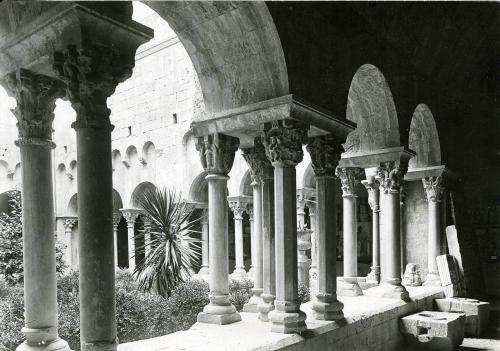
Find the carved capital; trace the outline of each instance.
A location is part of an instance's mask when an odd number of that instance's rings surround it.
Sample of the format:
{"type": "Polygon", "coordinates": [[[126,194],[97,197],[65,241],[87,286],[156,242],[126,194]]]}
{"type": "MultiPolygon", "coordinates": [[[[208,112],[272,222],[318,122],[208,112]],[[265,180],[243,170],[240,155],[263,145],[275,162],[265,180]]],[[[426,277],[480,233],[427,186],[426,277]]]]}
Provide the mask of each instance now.
{"type": "Polygon", "coordinates": [[[377,177],[379,180],[382,188],[385,193],[400,193],[402,185],[403,185],[404,177],[407,171],[408,167],[407,163],[396,161],[389,161],[381,164],[377,171],[377,177]]]}
{"type": "Polygon", "coordinates": [[[234,137],[216,133],[217,134],[208,135],[203,137],[199,137],[196,144],[196,148],[199,152],[202,165],[205,171],[210,174],[220,174],[227,175],[231,169],[234,161],[235,153],[239,145],[239,139],[234,137]]]}
{"type": "Polygon", "coordinates": [[[242,149],[242,154],[250,169],[252,181],[260,184],[264,178],[269,172],[268,170],[273,170],[272,165],[266,156],[266,152],[261,137],[256,137],[254,141],[254,147],[242,149]]]}
{"type": "Polygon", "coordinates": [[[316,176],[324,176],[335,177],[335,170],[341,157],[343,150],[342,144],[337,140],[331,136],[323,136],[319,137],[311,138],[307,144],[306,148],[310,155],[312,167],[316,176]]]}
{"type": "Polygon", "coordinates": [[[246,205],[246,211],[249,216],[249,220],[252,221],[253,221],[253,204],[250,204],[250,203],[246,205]]]}
{"type": "Polygon", "coordinates": [[[303,160],[303,155],[302,144],[306,141],[308,127],[302,124],[296,122],[283,120],[281,121],[273,122],[271,125],[267,126],[262,136],[262,140],[265,147],[267,157],[273,166],[288,167],[294,167],[303,160]]]}
{"type": "Polygon", "coordinates": [[[368,193],[368,203],[370,207],[373,212],[380,212],[380,192],[379,188],[380,184],[378,180],[374,179],[373,178],[371,182],[366,181],[362,181],[362,183],[365,187],[368,193]]]}
{"type": "Polygon", "coordinates": [[[78,221],[78,219],[65,219],[63,224],[65,229],[68,231],[72,230],[77,223],[78,221]]]}
{"type": "Polygon", "coordinates": [[[356,185],[360,183],[363,175],[363,169],[352,167],[336,167],[336,176],[340,179],[341,183],[342,192],[344,197],[351,196],[355,196],[355,189],[356,185]]]}
{"type": "Polygon", "coordinates": [[[113,213],[113,223],[114,227],[117,227],[118,226],[120,222],[122,217],[122,213],[118,212],[117,213],[113,213]]]}
{"type": "Polygon", "coordinates": [[[55,52],[53,68],[58,75],[67,85],[67,95],[77,115],[77,120],[71,126],[76,129],[83,128],[112,128],[109,118],[111,112],[107,106],[107,98],[113,94],[117,85],[131,76],[134,65],[134,55],[125,55],[111,47],[92,45],[81,48],[71,45],[66,50],[55,52]]]}
{"type": "Polygon", "coordinates": [[[243,214],[246,210],[246,204],[239,201],[233,201],[229,203],[229,205],[234,214],[234,219],[237,220],[242,220],[243,218],[243,214]]]}
{"type": "Polygon", "coordinates": [[[134,225],[136,220],[140,214],[139,211],[129,210],[123,210],[122,212],[123,216],[127,222],[128,227],[129,226],[133,226],[134,225]]]}
{"type": "Polygon", "coordinates": [[[19,136],[23,140],[20,145],[33,144],[42,146],[50,144],[46,142],[51,140],[53,131],[52,127],[54,116],[55,103],[58,98],[64,97],[65,93],[64,88],[64,84],[58,80],[39,74],[37,74],[25,69],[21,69],[15,73],[10,73],[4,80],[4,85],[10,95],[16,99],[17,105],[12,111],[16,117],[19,136]],[[36,143],[37,138],[44,141],[43,145],[40,142],[36,143]]]}
{"type": "Polygon", "coordinates": [[[437,202],[441,202],[443,196],[444,190],[443,181],[443,177],[439,176],[435,177],[426,177],[422,179],[424,189],[427,197],[427,201],[437,202]]]}

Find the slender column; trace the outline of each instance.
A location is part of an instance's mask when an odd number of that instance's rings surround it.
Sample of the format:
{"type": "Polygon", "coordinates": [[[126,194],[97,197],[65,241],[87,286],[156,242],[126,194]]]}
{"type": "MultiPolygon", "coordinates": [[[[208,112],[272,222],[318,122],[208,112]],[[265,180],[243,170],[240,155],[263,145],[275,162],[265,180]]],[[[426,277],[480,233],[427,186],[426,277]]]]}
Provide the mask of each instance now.
{"type": "Polygon", "coordinates": [[[115,267],[118,267],[118,226],[123,215],[119,212],[116,213],[113,213],[113,221],[114,241],[114,251],[115,267]]]}
{"type": "Polygon", "coordinates": [[[58,337],[56,269],[53,190],[52,171],[52,149],[56,146],[52,141],[52,124],[54,117],[55,101],[65,94],[60,82],[45,76],[36,74],[27,70],[22,69],[7,76],[4,83],[10,95],[16,98],[17,106],[13,111],[18,121],[17,125],[19,134],[16,144],[20,149],[22,177],[23,244],[25,325],[21,330],[26,340],[17,347],[16,351],[33,350],[69,350],[68,343],[58,337]]]}
{"type": "Polygon", "coordinates": [[[371,289],[370,294],[375,296],[391,298],[398,298],[406,301],[409,300],[409,293],[401,283],[401,272],[400,235],[400,193],[404,175],[407,170],[407,161],[389,161],[381,164],[378,170],[377,178],[379,179],[381,187],[384,206],[381,214],[384,225],[383,229],[385,238],[384,243],[385,247],[384,252],[385,259],[384,264],[384,274],[382,277],[382,281],[378,286],[371,289]]]}
{"type": "Polygon", "coordinates": [[[400,189],[400,214],[399,218],[400,226],[400,242],[399,240],[400,248],[400,270],[402,274],[403,275],[405,268],[405,263],[404,246],[405,242],[404,221],[404,206],[405,202],[406,194],[404,190],[404,182],[403,182],[400,189]]]}
{"type": "Polygon", "coordinates": [[[122,210],[123,216],[127,222],[128,244],[129,269],[133,273],[136,267],[136,261],[135,238],[135,222],[139,215],[139,212],[131,210],[122,210]]]}
{"type": "Polygon", "coordinates": [[[263,135],[263,143],[265,147],[267,156],[274,168],[275,208],[276,297],[274,310],[269,313],[269,318],[272,323],[271,331],[283,333],[299,333],[307,329],[305,322],[306,316],[301,310],[297,300],[298,294],[297,261],[296,185],[296,172],[295,167],[303,158],[302,144],[305,140],[308,128],[295,122],[284,120],[265,126],[265,131],[263,135]]]}
{"type": "Polygon", "coordinates": [[[254,278],[254,267],[255,257],[254,240],[255,242],[254,235],[254,223],[253,208],[253,204],[248,204],[247,208],[247,212],[249,216],[250,230],[250,237],[251,243],[250,247],[251,249],[251,263],[250,268],[248,274],[248,278],[252,280],[253,282],[254,278]]]}
{"type": "MultiPolygon", "coordinates": [[[[313,300],[318,292],[318,278],[317,271],[318,259],[317,255],[318,245],[318,240],[316,224],[317,220],[316,210],[317,210],[315,205],[309,207],[310,228],[311,234],[311,265],[309,271],[309,279],[310,295],[313,300]]],[[[333,249],[336,250],[336,247],[333,249]]]]}
{"type": "Polygon", "coordinates": [[[141,217],[143,221],[144,229],[144,249],[145,257],[147,258],[151,249],[151,236],[150,232],[151,228],[151,218],[147,215],[143,214],[141,217]]]}
{"type": "Polygon", "coordinates": [[[274,309],[274,303],[276,292],[275,254],[275,234],[274,211],[274,170],[269,162],[269,166],[264,169],[262,180],[262,227],[263,249],[263,292],[261,296],[263,301],[258,306],[259,315],[258,316],[259,320],[267,322],[269,320],[268,313],[274,309]]]}
{"type": "Polygon", "coordinates": [[[240,321],[241,317],[229,300],[228,253],[228,232],[227,221],[228,217],[227,192],[227,186],[228,174],[233,164],[235,152],[239,144],[239,139],[220,134],[214,134],[198,138],[196,147],[200,154],[200,159],[205,170],[209,174],[206,178],[208,183],[209,201],[209,261],[210,275],[209,280],[210,292],[209,296],[210,302],[197,317],[198,322],[217,324],[227,324],[240,321]]]}
{"type": "Polygon", "coordinates": [[[204,209],[202,213],[201,223],[202,229],[202,240],[201,244],[202,248],[202,265],[198,274],[200,276],[209,276],[209,237],[208,214],[208,209],[204,209]]]}
{"type": "Polygon", "coordinates": [[[66,247],[66,263],[70,269],[71,268],[73,267],[73,262],[72,251],[73,247],[72,242],[72,237],[73,229],[76,223],[77,223],[77,219],[68,219],[64,220],[65,235],[66,247]]]}
{"type": "Polygon", "coordinates": [[[305,225],[305,214],[306,196],[302,191],[297,193],[297,244],[298,254],[297,258],[298,270],[298,284],[309,288],[309,272],[311,261],[307,256],[307,252],[311,247],[311,232],[305,225]]]}
{"type": "Polygon", "coordinates": [[[379,224],[380,206],[379,202],[380,198],[379,183],[373,176],[368,180],[362,182],[366,189],[368,193],[368,200],[370,207],[372,211],[372,263],[371,270],[367,277],[367,281],[372,281],[380,284],[380,222],[379,224]]]}
{"type": "Polygon", "coordinates": [[[242,279],[246,277],[246,272],[244,266],[244,258],[243,235],[243,214],[245,211],[245,204],[239,201],[232,201],[229,205],[234,214],[235,230],[235,251],[236,259],[235,268],[231,278],[238,279],[242,279]]]}
{"type": "Polygon", "coordinates": [[[439,286],[441,285],[437,266],[436,257],[441,254],[441,239],[440,235],[441,231],[441,226],[440,222],[441,216],[441,203],[444,190],[442,177],[427,177],[422,180],[428,203],[428,273],[425,281],[423,285],[428,286],[439,286]]]}
{"type": "Polygon", "coordinates": [[[360,181],[362,170],[358,168],[349,168],[351,167],[342,168],[338,167],[336,171],[337,176],[341,179],[343,198],[343,276],[343,283],[339,286],[338,293],[341,296],[358,296],[363,294],[358,284],[357,279],[358,272],[357,269],[357,224],[356,201],[355,187],[360,181]]]}

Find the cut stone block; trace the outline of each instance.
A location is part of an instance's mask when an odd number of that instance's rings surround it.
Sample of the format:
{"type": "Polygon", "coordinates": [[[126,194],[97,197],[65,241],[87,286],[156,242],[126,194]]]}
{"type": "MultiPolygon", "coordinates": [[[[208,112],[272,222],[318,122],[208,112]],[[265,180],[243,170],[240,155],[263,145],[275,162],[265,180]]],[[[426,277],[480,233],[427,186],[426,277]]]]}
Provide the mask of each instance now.
{"type": "Polygon", "coordinates": [[[405,270],[403,279],[402,284],[406,286],[420,286],[422,285],[422,281],[420,275],[420,265],[415,263],[408,263],[405,270]]]}
{"type": "Polygon", "coordinates": [[[465,326],[465,315],[458,313],[436,312],[424,311],[401,318],[400,323],[400,330],[407,344],[412,347],[421,348],[430,350],[451,351],[454,347],[459,345],[463,342],[465,326]]]}
{"type": "Polygon", "coordinates": [[[438,310],[443,312],[460,313],[464,313],[466,317],[465,328],[465,335],[476,337],[482,334],[487,326],[489,321],[490,307],[489,302],[483,302],[478,300],[466,298],[455,298],[436,299],[435,302],[438,310]]]}
{"type": "Polygon", "coordinates": [[[454,256],[450,255],[441,255],[436,257],[438,268],[439,274],[442,286],[446,297],[456,297],[463,296],[464,292],[464,286],[460,271],[456,260],[454,256]]]}

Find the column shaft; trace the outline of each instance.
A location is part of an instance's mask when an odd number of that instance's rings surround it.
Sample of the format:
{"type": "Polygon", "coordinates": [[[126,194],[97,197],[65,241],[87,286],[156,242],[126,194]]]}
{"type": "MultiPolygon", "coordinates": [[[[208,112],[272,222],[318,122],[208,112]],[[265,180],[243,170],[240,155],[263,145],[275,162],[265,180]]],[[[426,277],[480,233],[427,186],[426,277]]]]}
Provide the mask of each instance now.
{"type": "Polygon", "coordinates": [[[236,279],[240,279],[246,277],[246,272],[244,266],[244,257],[243,234],[243,223],[242,210],[241,213],[237,213],[235,210],[234,220],[235,238],[235,269],[232,276],[236,279]]]}
{"type": "Polygon", "coordinates": [[[425,281],[423,285],[428,286],[440,286],[440,280],[437,266],[436,257],[441,254],[441,205],[444,189],[442,185],[442,177],[429,177],[423,179],[424,188],[426,192],[428,205],[428,272],[425,281]]]}
{"type": "Polygon", "coordinates": [[[206,210],[202,213],[203,218],[201,222],[202,230],[202,240],[201,244],[202,248],[202,265],[198,275],[202,275],[207,276],[209,273],[209,234],[208,217],[207,219],[208,214],[206,210]]]}
{"type": "Polygon", "coordinates": [[[136,266],[135,243],[135,217],[132,221],[128,220],[127,221],[128,244],[128,246],[129,268],[132,273],[134,271],[136,266]]]}
{"type": "Polygon", "coordinates": [[[344,280],[348,282],[354,279],[357,281],[357,226],[356,201],[356,197],[349,195],[343,195],[343,232],[344,270],[344,280]]]}

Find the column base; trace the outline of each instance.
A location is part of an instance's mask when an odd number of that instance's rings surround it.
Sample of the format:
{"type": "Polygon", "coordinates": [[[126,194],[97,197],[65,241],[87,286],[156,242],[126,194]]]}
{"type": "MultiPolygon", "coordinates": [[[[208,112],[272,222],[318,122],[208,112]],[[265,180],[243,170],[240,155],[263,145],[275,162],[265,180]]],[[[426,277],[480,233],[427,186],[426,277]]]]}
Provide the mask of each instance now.
{"type": "Polygon", "coordinates": [[[357,277],[340,277],[337,281],[337,296],[359,296],[363,295],[363,292],[357,281],[357,277]]]}
{"type": "Polygon", "coordinates": [[[211,302],[204,308],[203,312],[200,312],[197,317],[197,322],[203,323],[223,325],[241,321],[241,317],[234,306],[232,304],[218,305],[214,304],[211,302]]]}
{"type": "Polygon", "coordinates": [[[425,286],[436,286],[441,287],[441,281],[438,273],[428,273],[425,281],[422,285],[425,286]]]}
{"type": "Polygon", "coordinates": [[[295,333],[300,333],[308,329],[305,322],[306,318],[306,314],[302,311],[299,308],[295,302],[283,301],[275,301],[275,309],[269,312],[268,317],[272,323],[271,330],[272,332],[288,334],[295,333]]]}
{"type": "Polygon", "coordinates": [[[232,274],[230,274],[230,278],[236,280],[242,280],[246,278],[247,278],[247,273],[244,268],[236,268],[232,274]]]}
{"type": "Polygon", "coordinates": [[[81,345],[81,351],[116,351],[118,346],[118,340],[113,341],[115,342],[88,342],[90,343],[82,342],[81,345]]]}
{"type": "Polygon", "coordinates": [[[274,295],[266,294],[262,294],[261,297],[262,298],[262,302],[258,304],[258,319],[264,322],[268,322],[269,320],[269,315],[268,317],[269,312],[273,311],[275,307],[274,304],[275,297],[274,295]]]}
{"type": "Polygon", "coordinates": [[[263,289],[254,289],[256,288],[252,289],[253,295],[249,300],[248,303],[245,304],[243,308],[243,312],[258,313],[258,305],[262,303],[263,301],[262,297],[261,296],[263,292],[263,289]]]}
{"type": "Polygon", "coordinates": [[[338,320],[344,318],[343,312],[342,310],[344,306],[342,302],[338,301],[336,294],[330,294],[318,293],[312,307],[314,314],[315,319],[320,320],[338,320]]]}
{"type": "Polygon", "coordinates": [[[396,285],[385,282],[381,282],[378,286],[368,289],[364,292],[366,296],[370,296],[382,298],[386,298],[399,299],[408,302],[410,301],[409,294],[405,287],[402,285],[396,285]]]}
{"type": "Polygon", "coordinates": [[[62,339],[58,338],[50,343],[38,344],[40,343],[29,343],[25,341],[16,348],[16,351],[70,351],[70,348],[67,342],[62,339]]]}
{"type": "Polygon", "coordinates": [[[379,284],[381,279],[380,276],[380,266],[372,266],[371,269],[370,273],[366,276],[366,281],[369,282],[375,282],[378,284],[379,284]]]}

